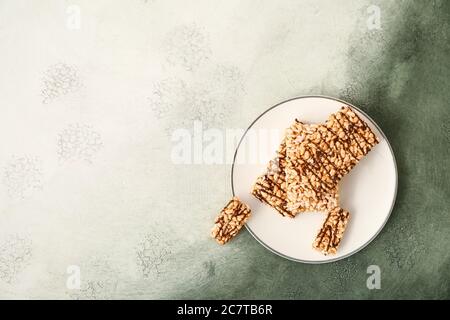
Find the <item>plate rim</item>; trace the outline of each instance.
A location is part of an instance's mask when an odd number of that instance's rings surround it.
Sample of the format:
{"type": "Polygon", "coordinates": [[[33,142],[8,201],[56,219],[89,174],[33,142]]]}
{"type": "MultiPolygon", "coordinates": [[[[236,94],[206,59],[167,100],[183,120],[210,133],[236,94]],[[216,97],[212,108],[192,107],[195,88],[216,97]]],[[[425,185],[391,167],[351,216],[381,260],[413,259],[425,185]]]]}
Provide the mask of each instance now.
{"type": "Polygon", "coordinates": [[[366,117],[375,126],[387,143],[393,159],[395,172],[395,179],[394,196],[389,212],[381,226],[373,236],[364,244],[358,248],[340,257],[334,258],[327,260],[306,260],[294,258],[286,255],[272,248],[261,240],[251,229],[246,223],[245,226],[248,232],[265,248],[271,252],[279,256],[292,261],[308,264],[322,264],[335,262],[349,257],[364,249],[375,239],[384,228],[391,215],[396,202],[398,185],[398,171],[396,158],[391,145],[385,134],[374,120],[364,111],[350,103],[341,99],[324,95],[303,95],[284,100],[270,107],[256,117],[244,132],[241,137],[235,149],[231,170],[231,188],[233,197],[235,196],[234,185],[234,177],[233,179],[235,162],[238,151],[243,140],[247,133],[260,118],[273,109],[291,101],[308,98],[319,98],[331,100],[345,104],[355,109],[366,117]]]}

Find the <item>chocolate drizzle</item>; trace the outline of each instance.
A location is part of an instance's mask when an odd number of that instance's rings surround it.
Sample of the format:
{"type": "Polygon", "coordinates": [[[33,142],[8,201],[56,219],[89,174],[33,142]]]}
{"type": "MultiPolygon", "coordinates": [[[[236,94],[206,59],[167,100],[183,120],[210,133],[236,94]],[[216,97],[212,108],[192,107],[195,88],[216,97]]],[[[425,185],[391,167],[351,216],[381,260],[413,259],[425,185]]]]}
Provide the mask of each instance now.
{"type": "Polygon", "coordinates": [[[341,208],[335,208],[329,212],[325,221],[322,228],[316,238],[314,245],[314,247],[320,250],[325,253],[334,252],[340,244],[342,237],[344,231],[349,217],[349,213],[341,208]]]}
{"type": "MultiPolygon", "coordinates": [[[[259,178],[254,187],[252,193],[257,199],[269,205],[274,207],[278,212],[284,216],[295,216],[285,208],[286,202],[285,191],[282,186],[277,183],[271,179],[269,175],[264,176],[259,178]],[[276,205],[270,202],[267,197],[279,199],[282,205],[276,205]],[[272,192],[276,188],[281,191],[282,195],[281,197],[272,192]],[[263,183],[259,182],[260,179],[262,179],[263,183]],[[264,193],[266,195],[264,198],[264,193]]],[[[280,175],[281,180],[284,181],[284,178],[280,175]]]]}

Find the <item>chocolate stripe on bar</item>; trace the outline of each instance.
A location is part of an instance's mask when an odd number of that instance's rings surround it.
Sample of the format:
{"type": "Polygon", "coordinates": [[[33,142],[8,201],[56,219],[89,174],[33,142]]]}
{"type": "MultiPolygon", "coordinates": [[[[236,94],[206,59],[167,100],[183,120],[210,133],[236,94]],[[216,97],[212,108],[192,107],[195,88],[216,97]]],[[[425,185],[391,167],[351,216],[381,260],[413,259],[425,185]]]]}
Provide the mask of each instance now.
{"type": "Polygon", "coordinates": [[[340,244],[349,219],[349,213],[341,208],[337,207],[332,210],[330,210],[326,219],[314,242],[313,247],[321,252],[326,255],[329,254],[335,254],[337,251],[337,249],[340,244]]]}

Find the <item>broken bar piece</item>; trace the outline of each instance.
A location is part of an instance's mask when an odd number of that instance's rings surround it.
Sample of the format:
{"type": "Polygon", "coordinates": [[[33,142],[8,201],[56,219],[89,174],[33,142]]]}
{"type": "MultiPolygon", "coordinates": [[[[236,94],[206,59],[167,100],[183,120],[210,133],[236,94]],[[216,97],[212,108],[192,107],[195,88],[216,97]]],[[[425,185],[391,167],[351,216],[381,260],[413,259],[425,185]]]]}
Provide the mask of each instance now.
{"type": "Polygon", "coordinates": [[[226,243],[233,238],[237,234],[248,219],[251,215],[251,211],[249,207],[245,204],[240,201],[237,197],[233,197],[228,203],[221,211],[218,216],[215,220],[215,224],[211,232],[211,236],[216,239],[217,242],[222,245],[226,243]]]}

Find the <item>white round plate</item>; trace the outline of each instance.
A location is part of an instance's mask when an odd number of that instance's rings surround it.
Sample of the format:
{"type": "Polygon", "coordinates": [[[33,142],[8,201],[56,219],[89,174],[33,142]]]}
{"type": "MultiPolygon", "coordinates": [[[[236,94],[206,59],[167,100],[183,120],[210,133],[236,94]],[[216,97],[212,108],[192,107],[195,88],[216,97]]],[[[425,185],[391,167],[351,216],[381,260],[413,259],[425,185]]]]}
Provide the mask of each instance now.
{"type": "Polygon", "coordinates": [[[254,121],[243,135],[235,153],[231,174],[233,194],[249,205],[252,210],[252,216],[246,224],[248,231],[264,246],[271,251],[285,258],[304,263],[323,263],[335,261],[349,256],[359,251],[371,242],[382,229],[389,217],[395,201],[397,188],[397,169],[392,149],[384,134],[370,117],[353,105],[338,99],[321,96],[306,96],[288,100],[273,106],[262,114],[254,121]],[[323,123],[331,113],[338,111],[344,104],[349,106],[368,124],[381,141],[355,167],[352,171],[342,179],[339,186],[340,194],[340,206],[350,212],[350,219],[342,241],[335,255],[324,255],[312,248],[312,244],[327,214],[315,211],[298,214],[294,219],[282,217],[276,210],[261,202],[251,195],[251,189],[257,177],[265,172],[269,160],[273,158],[286,128],[290,126],[296,118],[305,123],[323,123]]]}

